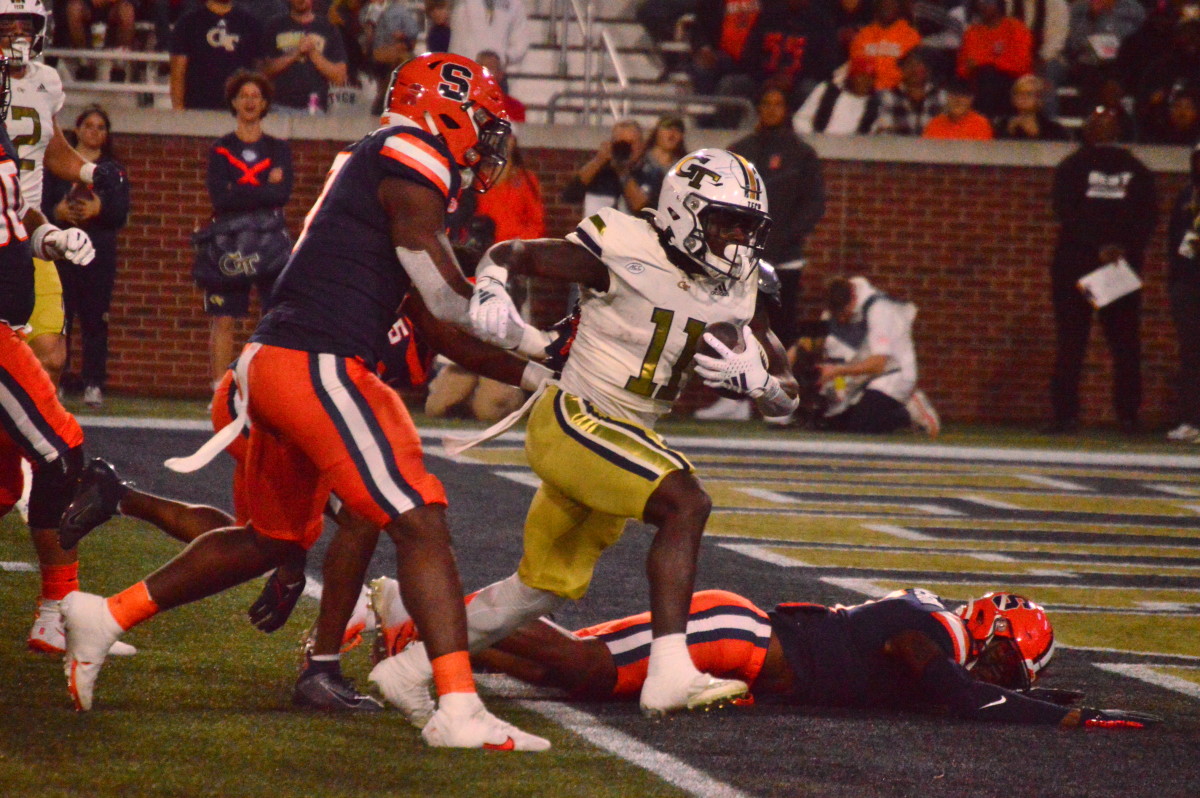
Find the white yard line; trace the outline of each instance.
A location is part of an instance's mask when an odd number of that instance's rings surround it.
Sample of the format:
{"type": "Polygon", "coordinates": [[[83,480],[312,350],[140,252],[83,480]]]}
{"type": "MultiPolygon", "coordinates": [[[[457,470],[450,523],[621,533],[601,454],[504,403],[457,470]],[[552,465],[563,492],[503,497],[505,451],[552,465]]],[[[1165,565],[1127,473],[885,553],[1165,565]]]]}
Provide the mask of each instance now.
{"type": "Polygon", "coordinates": [[[938,539],[932,536],[892,524],[862,524],[863,528],[873,531],[912,541],[933,541],[938,539]]]}
{"type": "Polygon", "coordinates": [[[9,572],[35,572],[39,570],[37,565],[31,563],[10,561],[0,561],[0,571],[9,572]]]}
{"type": "Polygon", "coordinates": [[[1096,667],[1109,672],[1138,679],[1145,682],[1181,693],[1200,700],[1200,684],[1168,674],[1161,673],[1155,670],[1153,665],[1135,664],[1096,663],[1096,667]]]}

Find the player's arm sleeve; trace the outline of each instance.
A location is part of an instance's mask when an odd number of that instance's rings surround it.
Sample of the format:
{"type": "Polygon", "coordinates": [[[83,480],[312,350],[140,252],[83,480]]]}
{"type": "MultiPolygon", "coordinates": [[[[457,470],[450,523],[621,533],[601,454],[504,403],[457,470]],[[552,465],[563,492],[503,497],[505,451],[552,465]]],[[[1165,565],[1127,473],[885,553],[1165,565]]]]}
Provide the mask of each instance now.
{"type": "Polygon", "coordinates": [[[946,657],[937,657],[927,665],[919,680],[919,687],[924,697],[932,703],[945,705],[955,717],[974,720],[1049,725],[1058,725],[1071,710],[1067,707],[1027,697],[1012,691],[974,679],[966,669],[946,657]]]}

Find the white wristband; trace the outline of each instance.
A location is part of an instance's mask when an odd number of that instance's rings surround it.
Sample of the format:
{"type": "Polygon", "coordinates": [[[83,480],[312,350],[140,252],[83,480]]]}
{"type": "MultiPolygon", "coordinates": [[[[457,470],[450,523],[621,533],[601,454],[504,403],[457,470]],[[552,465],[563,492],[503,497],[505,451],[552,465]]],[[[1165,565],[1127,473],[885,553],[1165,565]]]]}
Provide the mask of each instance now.
{"type": "Polygon", "coordinates": [[[33,230],[30,241],[34,256],[43,260],[54,260],[53,256],[49,254],[45,251],[45,238],[48,234],[61,231],[61,229],[50,223],[46,223],[33,230]]]}
{"type": "Polygon", "coordinates": [[[516,352],[529,358],[544,359],[546,355],[546,349],[551,342],[550,336],[533,325],[526,325],[522,330],[522,337],[516,348],[516,352]]]}
{"type": "Polygon", "coordinates": [[[538,390],[544,382],[553,378],[554,374],[551,370],[540,364],[530,361],[526,365],[521,377],[520,386],[524,390],[532,392],[538,390]]]}
{"type": "Polygon", "coordinates": [[[79,170],[79,180],[84,183],[92,186],[96,164],[87,161],[79,170]]]}

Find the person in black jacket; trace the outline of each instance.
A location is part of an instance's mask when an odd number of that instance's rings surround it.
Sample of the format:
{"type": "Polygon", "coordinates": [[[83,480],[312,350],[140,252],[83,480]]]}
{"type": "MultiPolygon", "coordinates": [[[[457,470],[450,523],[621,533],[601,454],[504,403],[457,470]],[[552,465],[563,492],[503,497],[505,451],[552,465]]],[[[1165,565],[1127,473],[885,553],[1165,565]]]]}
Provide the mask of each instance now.
{"type": "Polygon", "coordinates": [[[99,188],[62,180],[47,169],[42,202],[45,216],[64,227],[79,227],[89,235],[95,248],[95,260],[83,267],[66,260],[55,262],[63,284],[68,336],[72,332],[77,318],[82,339],[82,363],[80,376],[84,385],[84,402],[96,408],[102,404],[107,372],[108,346],[108,318],[117,270],[117,233],[126,224],[130,207],[130,189],[125,168],[114,158],[109,115],[99,105],[86,107],[75,120],[74,130],[67,132],[66,137],[83,157],[95,163],[112,163],[119,171],[123,179],[99,188]]]}
{"type": "Polygon", "coordinates": [[[1177,402],[1179,425],[1168,433],[1168,439],[1181,442],[1200,442],[1200,145],[1191,153],[1191,182],[1176,197],[1169,222],[1167,239],[1168,273],[1168,296],[1178,342],[1180,364],[1179,369],[1177,402]]]}
{"type": "MultiPolygon", "coordinates": [[[[261,73],[239,70],[226,83],[225,95],[230,111],[237,121],[236,129],[217,140],[210,149],[206,182],[215,217],[244,213],[261,209],[281,209],[287,202],[292,191],[294,177],[290,147],[286,141],[269,136],[262,130],[261,121],[270,109],[273,85],[261,73]]],[[[249,285],[237,288],[205,291],[204,310],[212,319],[210,334],[210,371],[214,390],[234,357],[233,320],[249,315],[249,285]]],[[[257,282],[261,302],[269,294],[273,281],[273,277],[257,282]]]]}
{"type": "Polygon", "coordinates": [[[757,105],[759,120],[755,132],[731,144],[729,149],[753,162],[762,174],[770,200],[773,223],[762,258],[776,267],[781,283],[781,306],[771,308],[770,326],[787,349],[798,338],[798,329],[801,270],[804,264],[804,242],[825,213],[825,191],[820,161],[815,150],[795,135],[791,128],[786,95],[779,88],[771,87],[762,93],[757,105]]]}
{"type": "Polygon", "coordinates": [[[1089,115],[1083,129],[1084,145],[1056,167],[1053,188],[1053,207],[1060,229],[1051,269],[1057,352],[1051,386],[1053,417],[1046,433],[1069,433],[1078,429],[1080,376],[1093,315],[1099,317],[1113,361],[1113,398],[1116,417],[1123,432],[1136,433],[1141,400],[1140,347],[1141,291],[1130,292],[1095,311],[1076,284],[1079,279],[1102,266],[1124,259],[1135,272],[1141,272],[1145,249],[1153,229],[1157,210],[1154,174],[1129,151],[1114,144],[1119,132],[1117,114],[1102,106],[1089,115]]]}

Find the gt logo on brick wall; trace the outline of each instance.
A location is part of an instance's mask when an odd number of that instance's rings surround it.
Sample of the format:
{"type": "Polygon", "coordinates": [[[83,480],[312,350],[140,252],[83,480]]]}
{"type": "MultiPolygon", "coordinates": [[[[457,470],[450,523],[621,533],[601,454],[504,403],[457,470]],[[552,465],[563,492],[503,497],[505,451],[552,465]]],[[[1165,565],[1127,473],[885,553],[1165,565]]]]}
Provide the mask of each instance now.
{"type": "Polygon", "coordinates": [[[473,72],[463,64],[447,63],[442,66],[440,73],[441,82],[437,85],[437,90],[443,97],[456,102],[466,102],[470,88],[470,81],[473,77],[473,72]]]}

